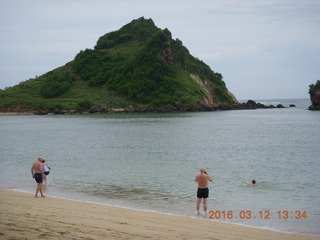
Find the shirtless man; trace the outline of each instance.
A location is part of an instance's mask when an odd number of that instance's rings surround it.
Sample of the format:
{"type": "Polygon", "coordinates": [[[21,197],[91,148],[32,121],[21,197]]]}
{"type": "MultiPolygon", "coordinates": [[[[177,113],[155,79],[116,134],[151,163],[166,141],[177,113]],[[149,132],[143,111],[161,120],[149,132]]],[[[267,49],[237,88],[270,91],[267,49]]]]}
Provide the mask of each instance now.
{"type": "Polygon", "coordinates": [[[42,191],[42,184],[44,176],[44,174],[42,166],[42,162],[43,158],[42,157],[38,157],[38,160],[35,162],[33,164],[31,168],[32,177],[34,178],[37,183],[37,188],[36,190],[35,197],[36,199],[39,191],[41,195],[41,197],[45,197],[45,196],[42,191]]]}
{"type": "Polygon", "coordinates": [[[203,206],[205,214],[206,216],[207,212],[207,199],[209,195],[208,182],[208,181],[212,182],[212,177],[210,176],[209,175],[204,168],[201,168],[200,170],[200,174],[196,176],[195,181],[196,182],[198,182],[197,199],[196,209],[197,211],[197,215],[200,215],[200,209],[201,201],[203,198],[203,206]]]}

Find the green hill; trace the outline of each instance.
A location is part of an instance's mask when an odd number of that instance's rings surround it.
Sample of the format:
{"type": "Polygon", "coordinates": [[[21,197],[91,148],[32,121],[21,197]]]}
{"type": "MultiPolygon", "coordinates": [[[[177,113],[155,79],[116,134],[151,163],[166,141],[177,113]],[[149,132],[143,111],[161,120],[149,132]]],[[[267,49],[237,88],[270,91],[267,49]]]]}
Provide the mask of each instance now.
{"type": "Polygon", "coordinates": [[[0,111],[29,111],[63,109],[69,109],[86,110],[92,107],[97,107],[105,109],[111,108],[138,107],[161,107],[165,106],[202,104],[208,106],[213,106],[219,104],[231,104],[236,102],[235,98],[228,91],[220,73],[213,72],[208,65],[191,55],[188,50],[179,39],[173,39],[169,29],[162,30],[156,27],[152,19],[146,19],[142,18],[134,20],[117,31],[108,33],[98,39],[95,49],[88,49],[80,51],[71,62],[34,79],[30,79],[15,86],[0,91],[0,111]]]}

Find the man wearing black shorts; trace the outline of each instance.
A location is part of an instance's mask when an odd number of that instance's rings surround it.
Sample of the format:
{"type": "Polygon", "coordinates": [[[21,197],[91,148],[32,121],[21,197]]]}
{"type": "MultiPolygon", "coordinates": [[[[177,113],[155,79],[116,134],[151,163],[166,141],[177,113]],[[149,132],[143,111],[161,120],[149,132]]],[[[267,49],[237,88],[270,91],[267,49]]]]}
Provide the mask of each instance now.
{"type": "Polygon", "coordinates": [[[205,216],[207,213],[207,199],[209,196],[208,181],[212,182],[212,177],[208,174],[204,168],[201,168],[200,170],[200,174],[196,176],[195,181],[198,182],[197,197],[197,202],[196,207],[197,215],[200,215],[200,207],[202,199],[203,199],[203,205],[205,216]]]}
{"type": "Polygon", "coordinates": [[[45,197],[45,196],[42,191],[42,185],[44,173],[42,167],[42,162],[43,158],[42,157],[38,157],[38,161],[34,162],[31,168],[32,177],[34,178],[37,183],[37,187],[35,195],[36,199],[39,191],[41,195],[41,197],[45,197]]]}

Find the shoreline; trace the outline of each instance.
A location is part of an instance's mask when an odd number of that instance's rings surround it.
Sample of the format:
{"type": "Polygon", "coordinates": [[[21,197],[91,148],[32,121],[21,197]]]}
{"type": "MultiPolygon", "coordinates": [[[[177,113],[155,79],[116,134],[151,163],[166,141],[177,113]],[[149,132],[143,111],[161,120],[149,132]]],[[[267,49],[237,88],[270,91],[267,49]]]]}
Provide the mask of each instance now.
{"type": "MultiPolygon", "coordinates": [[[[210,221],[216,223],[228,224],[232,225],[239,226],[251,229],[257,229],[270,231],[280,233],[295,235],[295,234],[300,235],[312,236],[319,237],[319,240],[320,240],[320,234],[304,233],[294,232],[279,230],[270,227],[256,226],[248,225],[238,222],[229,222],[221,220],[209,219],[210,214],[208,213],[206,217],[202,215],[198,216],[194,215],[187,215],[164,212],[139,208],[129,207],[117,205],[114,205],[106,203],[101,203],[93,201],[87,200],[78,200],[71,198],[62,197],[53,195],[48,195],[44,192],[45,196],[48,197],[59,200],[59,199],[74,202],[89,204],[94,204],[96,205],[122,209],[130,211],[134,211],[150,213],[158,214],[166,216],[172,216],[190,218],[195,219],[201,221],[210,221]]],[[[6,189],[0,188],[0,197],[1,195],[1,190],[17,192],[18,193],[28,194],[35,195],[31,192],[30,192],[22,190],[10,189],[6,189]]]]}
{"type": "Polygon", "coordinates": [[[0,112],[0,116],[8,116],[23,115],[36,115],[32,112],[0,112]]]}
{"type": "Polygon", "coordinates": [[[152,240],[159,239],[196,239],[203,238],[219,240],[225,239],[228,240],[234,239],[251,240],[273,239],[296,240],[300,239],[311,240],[320,239],[320,236],[286,233],[260,228],[255,228],[234,224],[212,221],[203,221],[206,219],[200,219],[184,216],[178,216],[140,210],[136,210],[93,203],[76,201],[48,196],[44,198],[34,198],[33,194],[4,189],[0,189],[1,218],[0,225],[0,233],[1,239],[40,239],[42,238],[53,239],[142,239],[147,238],[152,240]]]}
{"type": "Polygon", "coordinates": [[[23,109],[19,112],[15,111],[0,111],[0,115],[34,115],[63,114],[69,115],[80,114],[97,114],[120,113],[159,113],[182,112],[196,112],[215,111],[238,110],[252,110],[259,109],[288,108],[281,104],[277,104],[277,106],[271,105],[267,105],[251,100],[249,100],[245,103],[223,104],[224,103],[208,105],[203,103],[201,103],[190,105],[185,105],[180,103],[176,103],[172,105],[165,106],[159,107],[146,106],[142,107],[136,107],[130,106],[121,108],[113,107],[109,108],[103,107],[92,107],[83,111],[79,111],[74,109],[59,109],[57,108],[53,110],[36,110],[32,111],[29,109],[23,109]]]}

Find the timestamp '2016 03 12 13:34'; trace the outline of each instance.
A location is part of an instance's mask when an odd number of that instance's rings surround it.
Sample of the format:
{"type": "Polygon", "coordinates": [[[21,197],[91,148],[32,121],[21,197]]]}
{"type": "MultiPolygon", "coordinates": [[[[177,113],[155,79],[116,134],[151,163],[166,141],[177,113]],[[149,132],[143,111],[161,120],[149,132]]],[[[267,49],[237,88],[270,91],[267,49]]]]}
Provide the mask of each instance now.
{"type": "Polygon", "coordinates": [[[235,211],[229,210],[231,211],[209,211],[209,219],[218,219],[216,220],[223,219],[270,219],[275,217],[279,219],[306,219],[307,217],[307,212],[305,211],[288,211],[286,210],[273,212],[267,210],[255,212],[249,210],[243,211],[235,211]]]}

